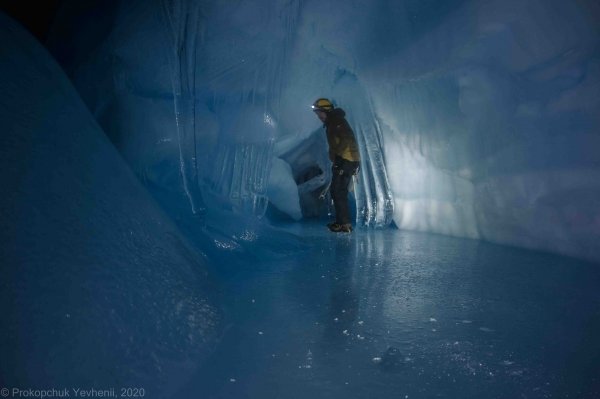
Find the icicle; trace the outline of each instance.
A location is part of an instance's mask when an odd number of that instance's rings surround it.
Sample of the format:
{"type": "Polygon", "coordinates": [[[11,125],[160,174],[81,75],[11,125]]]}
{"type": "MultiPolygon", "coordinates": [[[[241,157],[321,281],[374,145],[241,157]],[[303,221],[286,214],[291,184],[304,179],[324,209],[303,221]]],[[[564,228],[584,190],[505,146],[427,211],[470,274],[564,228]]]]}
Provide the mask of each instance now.
{"type": "Polygon", "coordinates": [[[192,213],[196,215],[202,215],[206,210],[198,182],[198,169],[197,165],[196,142],[195,75],[196,43],[199,9],[197,4],[183,0],[163,0],[163,12],[170,37],[173,51],[169,60],[171,71],[176,126],[178,133],[180,163],[180,170],[184,190],[190,202],[192,213]]]}
{"type": "Polygon", "coordinates": [[[342,81],[337,89],[343,99],[351,99],[342,106],[348,113],[349,123],[353,126],[356,138],[360,148],[361,158],[359,177],[354,192],[356,203],[356,222],[357,226],[380,227],[388,226],[392,222],[394,202],[386,170],[382,140],[383,134],[372,105],[367,95],[361,96],[356,94],[364,91],[353,78],[342,81]],[[367,98],[367,104],[365,104],[363,98],[367,98]]]}

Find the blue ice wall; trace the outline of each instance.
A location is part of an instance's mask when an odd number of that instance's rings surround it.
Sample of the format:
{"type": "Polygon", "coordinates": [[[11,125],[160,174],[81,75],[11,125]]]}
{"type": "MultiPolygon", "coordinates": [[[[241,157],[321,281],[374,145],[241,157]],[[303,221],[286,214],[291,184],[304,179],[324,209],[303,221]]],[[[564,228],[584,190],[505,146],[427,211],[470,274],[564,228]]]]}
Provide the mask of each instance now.
{"type": "MultiPolygon", "coordinates": [[[[189,187],[197,184],[208,209],[225,206],[243,214],[262,215],[267,200],[297,220],[303,205],[295,168],[277,150],[282,143],[296,142],[309,149],[319,124],[308,108],[317,97],[330,97],[347,112],[358,137],[364,159],[356,196],[359,224],[381,226],[393,220],[399,228],[446,234],[556,252],[599,261],[600,252],[595,244],[600,235],[600,190],[598,144],[599,29],[600,9],[595,1],[408,1],[253,1],[237,2],[167,0],[160,2],[129,1],[105,3],[103,15],[111,15],[110,22],[93,24],[82,13],[69,15],[67,2],[61,24],[78,27],[76,40],[57,33],[52,45],[56,54],[81,54],[63,63],[89,107],[139,175],[151,182],[186,194],[193,207],[189,187]]],[[[309,157],[303,167],[321,166],[318,157],[309,157]]],[[[318,185],[327,178],[325,171],[310,183],[318,185]]]]}
{"type": "MultiPolygon", "coordinates": [[[[596,2],[528,1],[491,1],[487,2],[465,2],[409,44],[372,63],[364,62],[361,75],[374,96],[375,108],[389,130],[385,137],[388,168],[398,171],[392,179],[396,208],[394,219],[398,227],[485,239],[490,241],[552,251],[598,260],[600,255],[594,244],[600,232],[599,172],[600,158],[595,150],[599,143],[598,97],[592,93],[597,92],[600,84],[598,67],[599,9],[596,2]]],[[[392,37],[403,28],[389,22],[371,30],[387,29],[392,37]]],[[[375,56],[374,51],[367,51],[367,56],[375,56]]]]}
{"type": "Polygon", "coordinates": [[[99,127],[62,70],[43,48],[18,25],[0,13],[0,124],[3,138],[0,147],[0,298],[0,381],[3,387],[41,388],[82,387],[143,387],[148,397],[168,397],[213,350],[221,333],[222,313],[215,292],[219,287],[209,275],[207,259],[193,248],[150,196],[99,127]]]}

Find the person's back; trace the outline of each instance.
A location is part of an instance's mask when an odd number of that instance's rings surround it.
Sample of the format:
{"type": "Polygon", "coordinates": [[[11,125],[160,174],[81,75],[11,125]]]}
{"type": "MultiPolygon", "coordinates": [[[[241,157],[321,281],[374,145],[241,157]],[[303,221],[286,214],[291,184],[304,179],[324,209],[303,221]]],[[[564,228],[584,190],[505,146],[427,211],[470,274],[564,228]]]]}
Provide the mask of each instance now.
{"type": "Polygon", "coordinates": [[[340,108],[335,108],[329,113],[325,124],[326,126],[327,137],[330,151],[334,156],[329,158],[333,161],[335,160],[335,156],[340,156],[342,158],[349,161],[360,161],[360,156],[358,146],[353,131],[345,118],[345,111],[340,108]]]}
{"type": "Polygon", "coordinates": [[[336,216],[336,221],[327,225],[332,232],[352,232],[348,202],[348,187],[353,176],[358,172],[360,157],[359,149],[352,129],[345,118],[345,112],[339,108],[335,108],[329,100],[322,98],[313,103],[313,110],[324,124],[326,131],[329,148],[329,157],[332,162],[332,178],[330,190],[334,205],[336,216]]]}

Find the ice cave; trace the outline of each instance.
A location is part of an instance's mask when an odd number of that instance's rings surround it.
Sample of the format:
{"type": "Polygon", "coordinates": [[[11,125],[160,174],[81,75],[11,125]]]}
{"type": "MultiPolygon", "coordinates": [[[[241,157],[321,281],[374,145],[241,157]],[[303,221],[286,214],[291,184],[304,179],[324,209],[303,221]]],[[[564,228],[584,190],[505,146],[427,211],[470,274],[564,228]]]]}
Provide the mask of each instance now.
{"type": "Polygon", "coordinates": [[[600,4],[595,0],[51,0],[1,0],[0,5],[0,271],[0,395],[8,398],[117,397],[230,399],[297,398],[600,398],[600,4]],[[332,166],[325,129],[310,107],[317,98],[327,98],[344,111],[360,151],[360,168],[348,187],[353,232],[334,233],[325,226],[337,217],[331,198],[332,166]]]}

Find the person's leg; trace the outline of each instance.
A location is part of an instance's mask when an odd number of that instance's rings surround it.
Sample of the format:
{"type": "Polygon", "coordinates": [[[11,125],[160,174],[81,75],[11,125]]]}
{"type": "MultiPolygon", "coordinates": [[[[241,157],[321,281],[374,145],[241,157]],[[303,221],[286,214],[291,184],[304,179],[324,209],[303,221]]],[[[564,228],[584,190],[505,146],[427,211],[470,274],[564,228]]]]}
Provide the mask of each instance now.
{"type": "Polygon", "coordinates": [[[331,193],[336,214],[336,223],[341,224],[350,224],[350,218],[348,202],[348,188],[352,175],[352,170],[348,166],[349,161],[343,160],[336,160],[333,170],[331,189],[331,193]]]}
{"type": "Polygon", "coordinates": [[[338,206],[340,199],[339,200],[340,173],[339,175],[340,170],[337,164],[334,164],[332,168],[332,178],[330,186],[330,194],[334,205],[335,215],[335,223],[339,223],[338,216],[339,218],[339,211],[338,206]]]}

